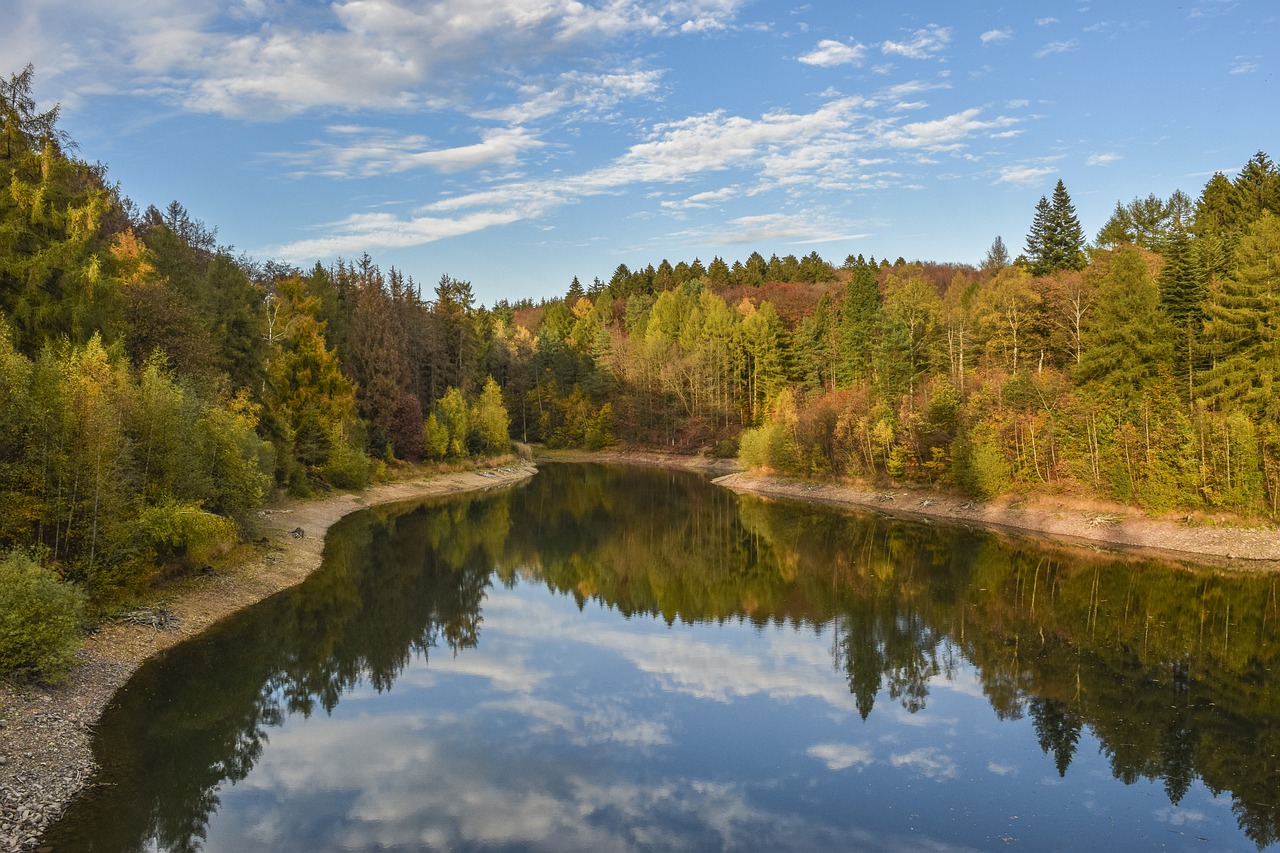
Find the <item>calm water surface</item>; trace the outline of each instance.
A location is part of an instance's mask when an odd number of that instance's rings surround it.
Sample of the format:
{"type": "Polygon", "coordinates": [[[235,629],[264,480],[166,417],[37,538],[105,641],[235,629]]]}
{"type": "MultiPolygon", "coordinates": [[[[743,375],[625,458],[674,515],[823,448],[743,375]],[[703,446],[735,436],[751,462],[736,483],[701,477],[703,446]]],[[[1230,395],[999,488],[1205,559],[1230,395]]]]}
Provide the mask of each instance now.
{"type": "Polygon", "coordinates": [[[145,665],[116,698],[97,731],[101,784],[71,808],[45,840],[57,850],[274,851],[361,850],[1258,850],[1276,844],[1280,815],[1280,702],[1276,668],[1280,599],[1273,577],[1237,576],[1034,547],[1026,542],[733,495],[692,474],[586,465],[550,465],[521,487],[497,493],[365,510],[331,530],[324,567],[300,587],[273,598],[145,665]]]}

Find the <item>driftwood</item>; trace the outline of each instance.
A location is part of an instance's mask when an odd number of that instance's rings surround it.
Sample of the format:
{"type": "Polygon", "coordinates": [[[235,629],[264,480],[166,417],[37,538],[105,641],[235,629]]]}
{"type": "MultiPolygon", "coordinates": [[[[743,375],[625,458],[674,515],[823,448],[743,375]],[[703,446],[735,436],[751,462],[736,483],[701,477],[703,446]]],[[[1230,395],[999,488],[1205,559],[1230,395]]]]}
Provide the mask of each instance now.
{"type": "Polygon", "coordinates": [[[126,612],[117,617],[115,621],[150,627],[156,632],[177,630],[182,620],[172,611],[162,607],[141,607],[126,612]]]}

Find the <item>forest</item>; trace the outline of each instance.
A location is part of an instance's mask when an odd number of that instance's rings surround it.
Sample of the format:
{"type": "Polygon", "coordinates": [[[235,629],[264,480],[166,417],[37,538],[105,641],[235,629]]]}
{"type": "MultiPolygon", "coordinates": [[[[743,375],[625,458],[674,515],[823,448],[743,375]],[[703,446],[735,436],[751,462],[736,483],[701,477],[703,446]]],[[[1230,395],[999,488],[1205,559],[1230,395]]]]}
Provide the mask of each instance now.
{"type": "Polygon", "coordinates": [[[477,304],[470,282],[443,273],[432,288],[367,256],[304,268],[239,254],[178,202],[140,210],[99,164],[81,159],[53,109],[35,104],[31,66],[0,81],[0,553],[0,670],[48,677],[66,668],[70,652],[48,639],[69,632],[84,613],[105,613],[164,575],[196,569],[219,550],[253,535],[256,510],[273,494],[360,488],[400,465],[504,454],[512,440],[597,450],[616,443],[722,456],[789,475],[911,482],[961,490],[979,498],[1040,489],[1078,493],[1158,511],[1210,511],[1273,519],[1280,508],[1280,399],[1272,389],[1280,370],[1280,169],[1260,151],[1232,178],[1217,172],[1194,199],[1182,192],[1121,202],[1093,240],[1087,239],[1062,181],[1028,213],[1028,234],[1016,257],[997,235],[980,265],[848,257],[837,265],[817,254],[651,263],[568,284],[564,297],[477,304]]]}

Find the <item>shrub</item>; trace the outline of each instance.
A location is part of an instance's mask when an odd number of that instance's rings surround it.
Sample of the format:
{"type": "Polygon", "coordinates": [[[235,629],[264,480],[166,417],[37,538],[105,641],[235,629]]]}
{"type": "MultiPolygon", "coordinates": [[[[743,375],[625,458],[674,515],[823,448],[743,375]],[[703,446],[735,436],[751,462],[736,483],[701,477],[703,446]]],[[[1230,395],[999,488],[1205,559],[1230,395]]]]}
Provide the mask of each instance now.
{"type": "Polygon", "coordinates": [[[0,675],[54,682],[62,680],[73,662],[84,608],[84,594],[74,585],[60,582],[56,575],[23,552],[12,552],[0,560],[0,675]]]}

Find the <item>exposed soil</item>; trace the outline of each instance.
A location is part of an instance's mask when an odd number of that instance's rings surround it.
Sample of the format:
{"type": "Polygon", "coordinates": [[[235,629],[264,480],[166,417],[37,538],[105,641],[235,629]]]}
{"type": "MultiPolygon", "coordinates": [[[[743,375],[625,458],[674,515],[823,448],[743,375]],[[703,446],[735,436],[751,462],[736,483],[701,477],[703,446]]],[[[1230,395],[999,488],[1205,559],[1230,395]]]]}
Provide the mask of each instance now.
{"type": "Polygon", "coordinates": [[[734,491],[867,509],[889,516],[944,521],[948,523],[1007,531],[1018,531],[1056,543],[1153,556],[1233,570],[1254,571],[1280,569],[1280,530],[1267,526],[1246,527],[1225,516],[1185,515],[1178,517],[1151,517],[1134,508],[1060,495],[1014,496],[981,503],[947,492],[897,487],[881,490],[855,484],[812,482],[741,471],[715,479],[716,483],[734,491]]]}
{"type": "Polygon", "coordinates": [[[932,520],[1004,531],[1017,531],[1057,543],[1156,556],[1221,568],[1249,571],[1280,570],[1280,530],[1272,526],[1246,524],[1230,516],[1199,513],[1153,517],[1136,508],[1066,495],[1007,496],[984,504],[947,491],[894,486],[881,489],[863,484],[806,480],[752,472],[742,472],[734,460],[672,454],[648,450],[615,450],[598,452],[568,451],[540,451],[537,458],[549,461],[595,461],[680,467],[722,474],[714,482],[733,491],[871,510],[887,516],[932,520]]]}
{"type": "Polygon", "coordinates": [[[314,500],[281,502],[262,511],[264,542],[244,548],[211,573],[165,585],[151,606],[128,614],[126,619],[101,624],[86,638],[68,680],[55,687],[16,687],[0,682],[0,851],[37,850],[41,833],[92,778],[96,770],[90,747],[93,726],[116,691],[146,658],[199,633],[226,616],[304,580],[320,565],[326,530],[343,516],[371,505],[455,492],[483,490],[529,478],[537,471],[531,464],[521,462],[483,470],[427,474],[380,484],[358,494],[337,494],[314,500]]]}

